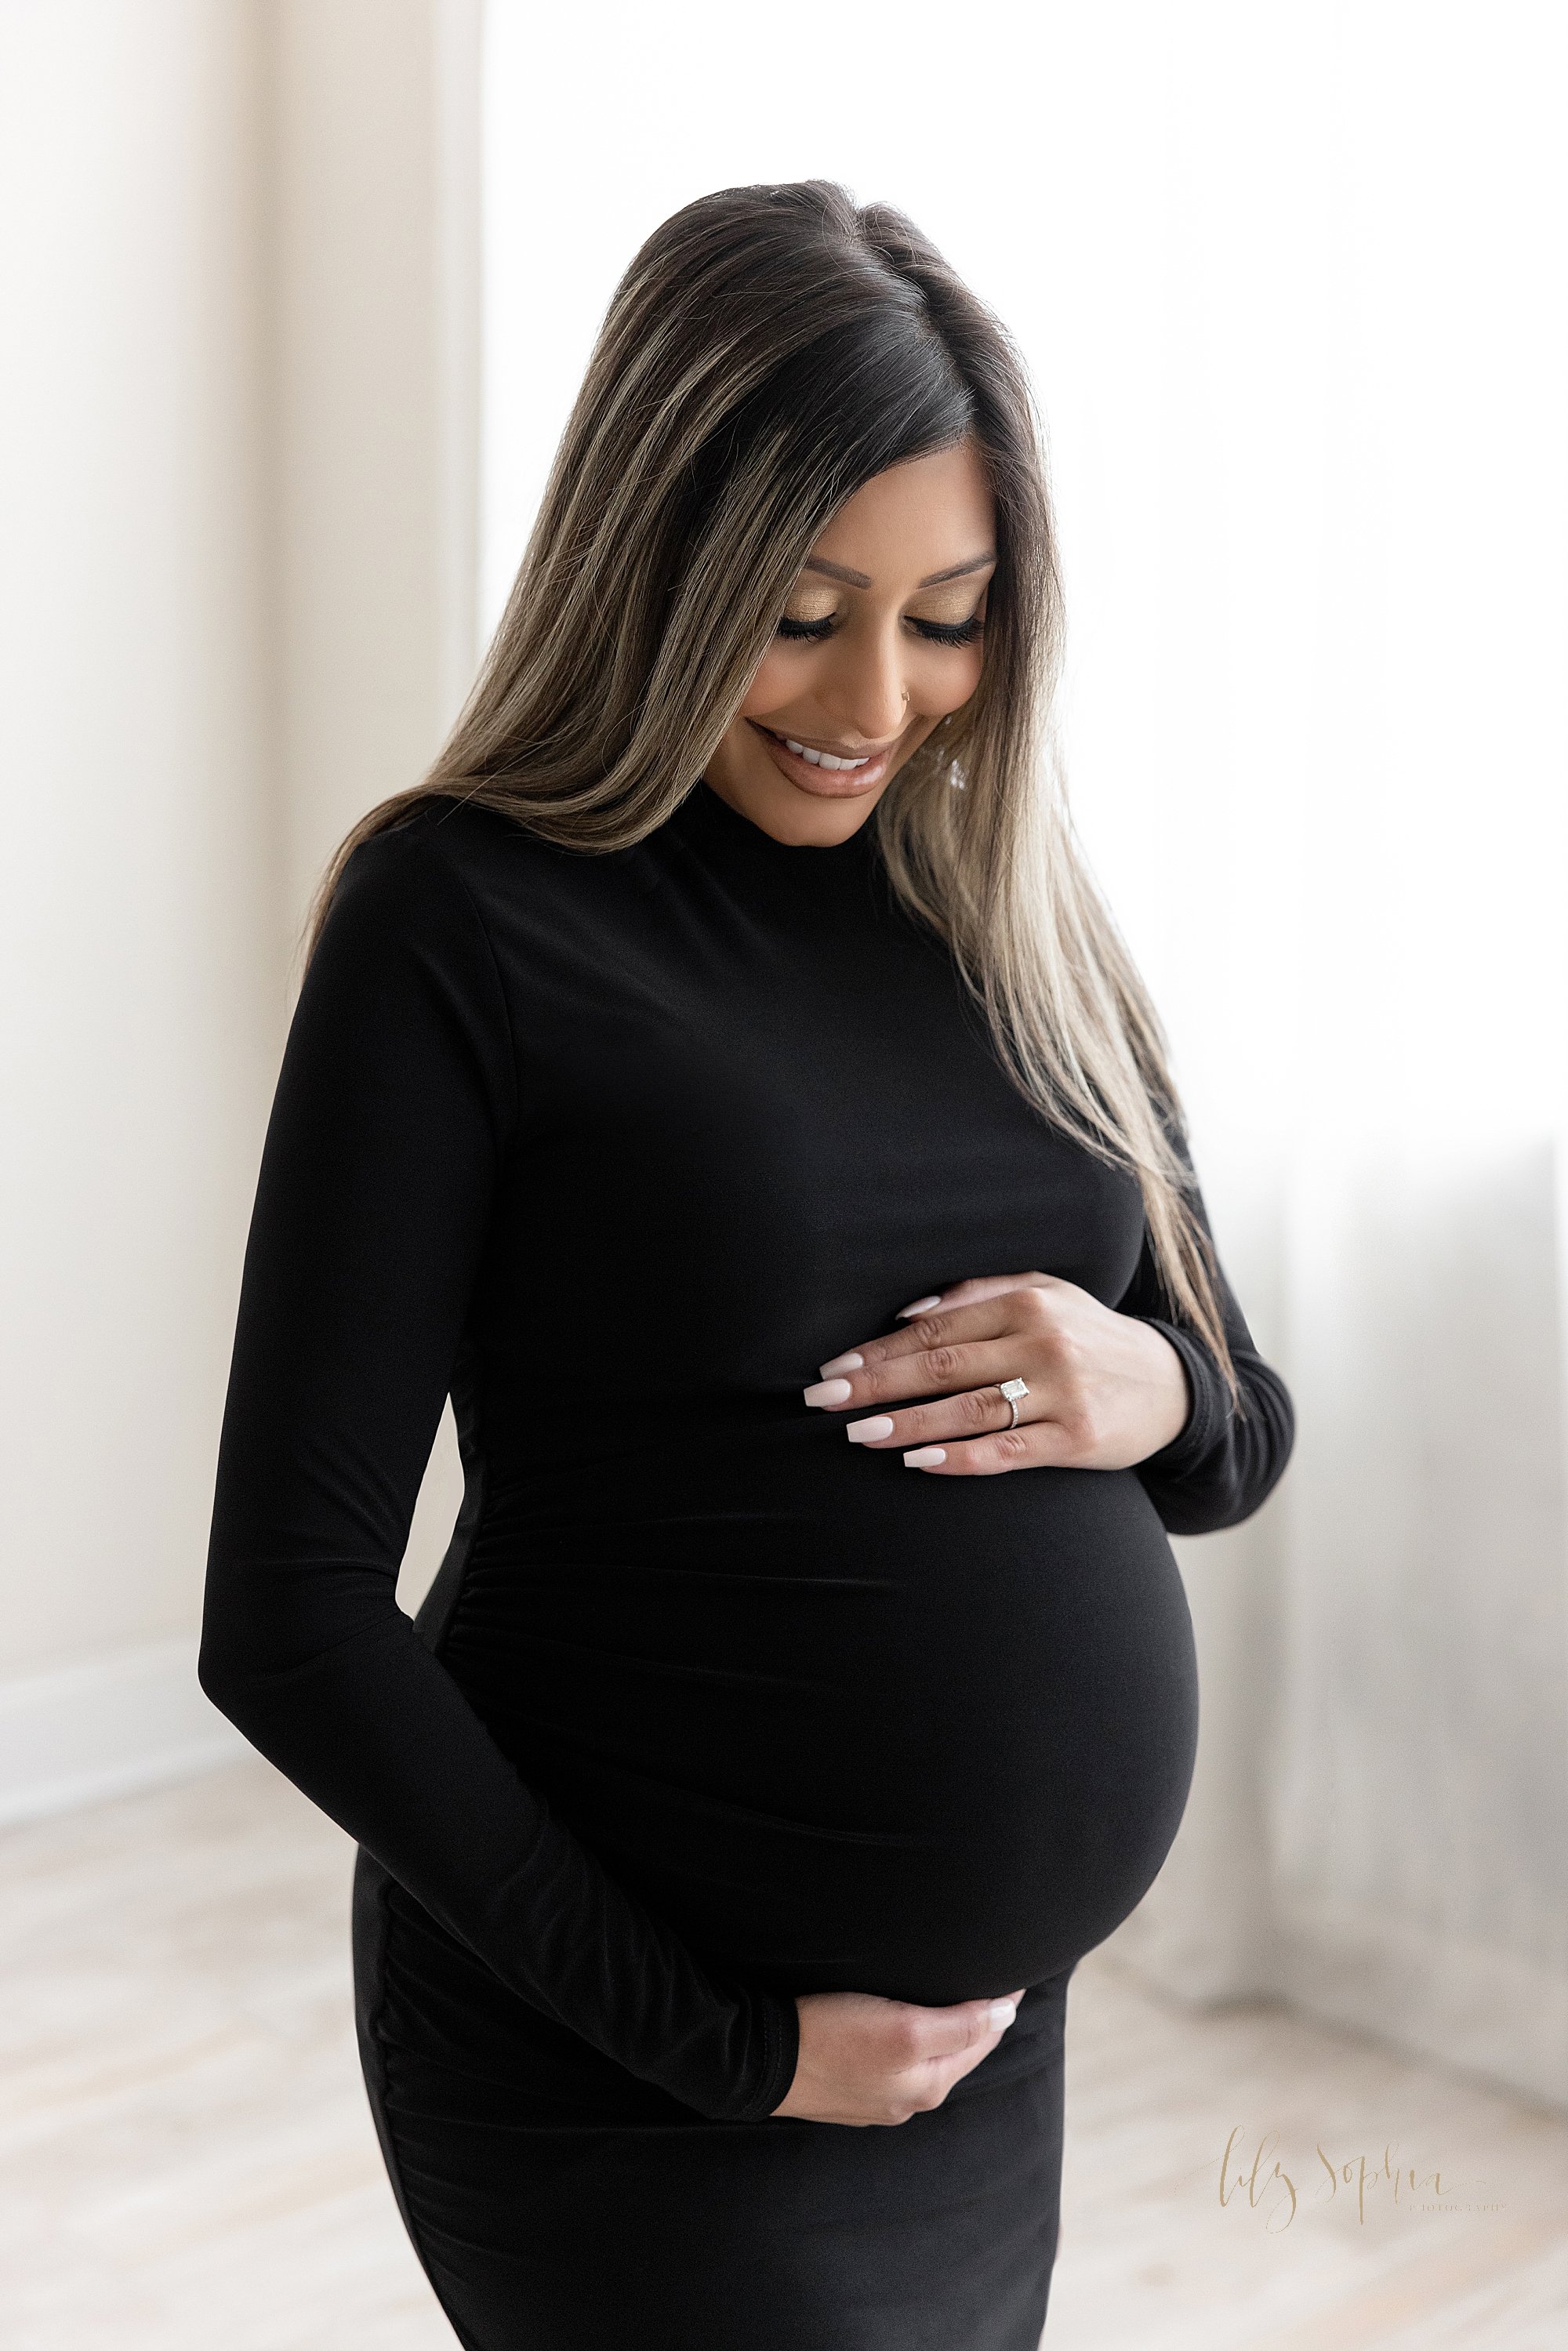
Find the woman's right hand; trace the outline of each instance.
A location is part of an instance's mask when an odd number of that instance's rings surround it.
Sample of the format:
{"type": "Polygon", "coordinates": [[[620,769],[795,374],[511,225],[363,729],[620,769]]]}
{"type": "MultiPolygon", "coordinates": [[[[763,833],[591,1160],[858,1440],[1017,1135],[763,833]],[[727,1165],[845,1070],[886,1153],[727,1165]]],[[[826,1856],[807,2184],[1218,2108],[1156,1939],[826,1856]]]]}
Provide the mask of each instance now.
{"type": "Polygon", "coordinates": [[[954,2084],[990,2053],[1013,2019],[1022,1992],[934,2008],[859,1992],[799,1994],[800,2053],[791,2086],[774,2116],[859,2126],[897,2124],[942,2104],[954,2084]]]}

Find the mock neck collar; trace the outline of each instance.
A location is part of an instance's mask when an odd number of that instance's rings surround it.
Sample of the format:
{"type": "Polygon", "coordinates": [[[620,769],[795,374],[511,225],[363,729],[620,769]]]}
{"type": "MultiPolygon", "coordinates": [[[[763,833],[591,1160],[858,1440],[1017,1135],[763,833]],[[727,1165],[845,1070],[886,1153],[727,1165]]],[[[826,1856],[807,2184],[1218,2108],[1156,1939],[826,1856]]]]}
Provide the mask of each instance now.
{"type": "Polygon", "coordinates": [[[845,841],[828,845],[782,842],[730,804],[705,778],[698,779],[673,819],[710,841],[718,852],[749,861],[758,870],[776,872],[782,877],[821,885],[848,874],[859,874],[875,857],[874,808],[845,841]]]}

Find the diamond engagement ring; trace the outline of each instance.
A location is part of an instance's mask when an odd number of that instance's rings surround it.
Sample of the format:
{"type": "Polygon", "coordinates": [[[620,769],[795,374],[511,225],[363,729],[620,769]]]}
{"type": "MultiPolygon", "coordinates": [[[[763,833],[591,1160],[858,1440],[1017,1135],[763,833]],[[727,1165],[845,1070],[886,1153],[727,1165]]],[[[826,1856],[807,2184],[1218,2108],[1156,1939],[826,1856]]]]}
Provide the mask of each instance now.
{"type": "Polygon", "coordinates": [[[1013,1378],[999,1384],[999,1392],[1008,1402],[1010,1414],[1009,1429],[1018,1426],[1018,1400],[1030,1393],[1027,1384],[1020,1378],[1013,1378]]]}

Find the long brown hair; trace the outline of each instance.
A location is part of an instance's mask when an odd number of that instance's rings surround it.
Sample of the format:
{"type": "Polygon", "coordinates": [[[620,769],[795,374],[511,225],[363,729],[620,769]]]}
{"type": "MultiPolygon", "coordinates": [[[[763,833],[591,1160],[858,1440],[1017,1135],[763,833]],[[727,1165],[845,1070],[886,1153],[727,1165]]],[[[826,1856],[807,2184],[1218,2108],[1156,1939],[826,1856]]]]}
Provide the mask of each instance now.
{"type": "Polygon", "coordinates": [[[1193,1209],[1179,1101],[1156,1013],[1075,843],[1051,717],[1063,653],[1062,593],[1040,428],[1023,365],[1005,329],[907,218],[885,204],[861,207],[836,183],[810,181],[724,190],[684,206],[647,238],[615,292],[564,433],[511,594],[475,684],[439,755],[420,783],[374,808],[346,837],[321,880],[307,925],[308,958],[352,850],[433,799],[477,800],[556,845],[591,853],[626,848],[664,823],[696,783],[742,701],[810,547],[845,498],[883,469],[973,436],[987,467],[998,524],[977,691],[904,763],[869,819],[899,899],[942,937],[987,1019],[1001,1068],[1044,1115],[1096,1155],[1137,1175],[1162,1288],[1201,1333],[1243,1410],[1222,1323],[1212,1249],[1193,1209]]]}

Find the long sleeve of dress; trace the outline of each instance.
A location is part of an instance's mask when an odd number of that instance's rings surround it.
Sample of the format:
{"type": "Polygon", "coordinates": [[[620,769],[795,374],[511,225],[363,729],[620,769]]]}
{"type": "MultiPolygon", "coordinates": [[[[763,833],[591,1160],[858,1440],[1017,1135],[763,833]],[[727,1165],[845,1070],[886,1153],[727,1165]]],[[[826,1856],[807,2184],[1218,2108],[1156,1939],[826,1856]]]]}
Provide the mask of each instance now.
{"type": "Polygon", "coordinates": [[[521,1778],[396,1600],[395,1586],[415,1500],[448,1391],[519,1111],[507,1004],[483,925],[461,878],[427,842],[414,847],[394,831],[366,842],[351,857],[295,1011],[268,1129],[247,1249],[217,1471],[199,1671],[203,1687],[250,1741],[517,1993],[627,2067],[712,2119],[751,2120],[773,2112],[792,2081],[799,2048],[794,2002],[768,1991],[715,1980],[671,1929],[612,1877],[521,1778]]]}
{"type": "MultiPolygon", "coordinates": [[[[1168,1532],[1183,1534],[1208,1533],[1239,1522],[1256,1511],[1282,1475],[1294,1442],[1293,1409],[1285,1383],[1260,1353],[1221,1266],[1218,1281],[1222,1319],[1246,1411],[1239,1415],[1213,1354],[1187,1319],[1176,1320],[1161,1285],[1147,1229],[1135,1275],[1117,1311],[1151,1323],[1177,1349],[1186,1374],[1189,1401],[1188,1419],[1175,1439],[1134,1467],[1168,1532]]],[[[1189,1196],[1204,1232],[1212,1239],[1210,1224],[1184,1138],[1173,1131],[1173,1140],[1192,1180],[1189,1196]]]]}

